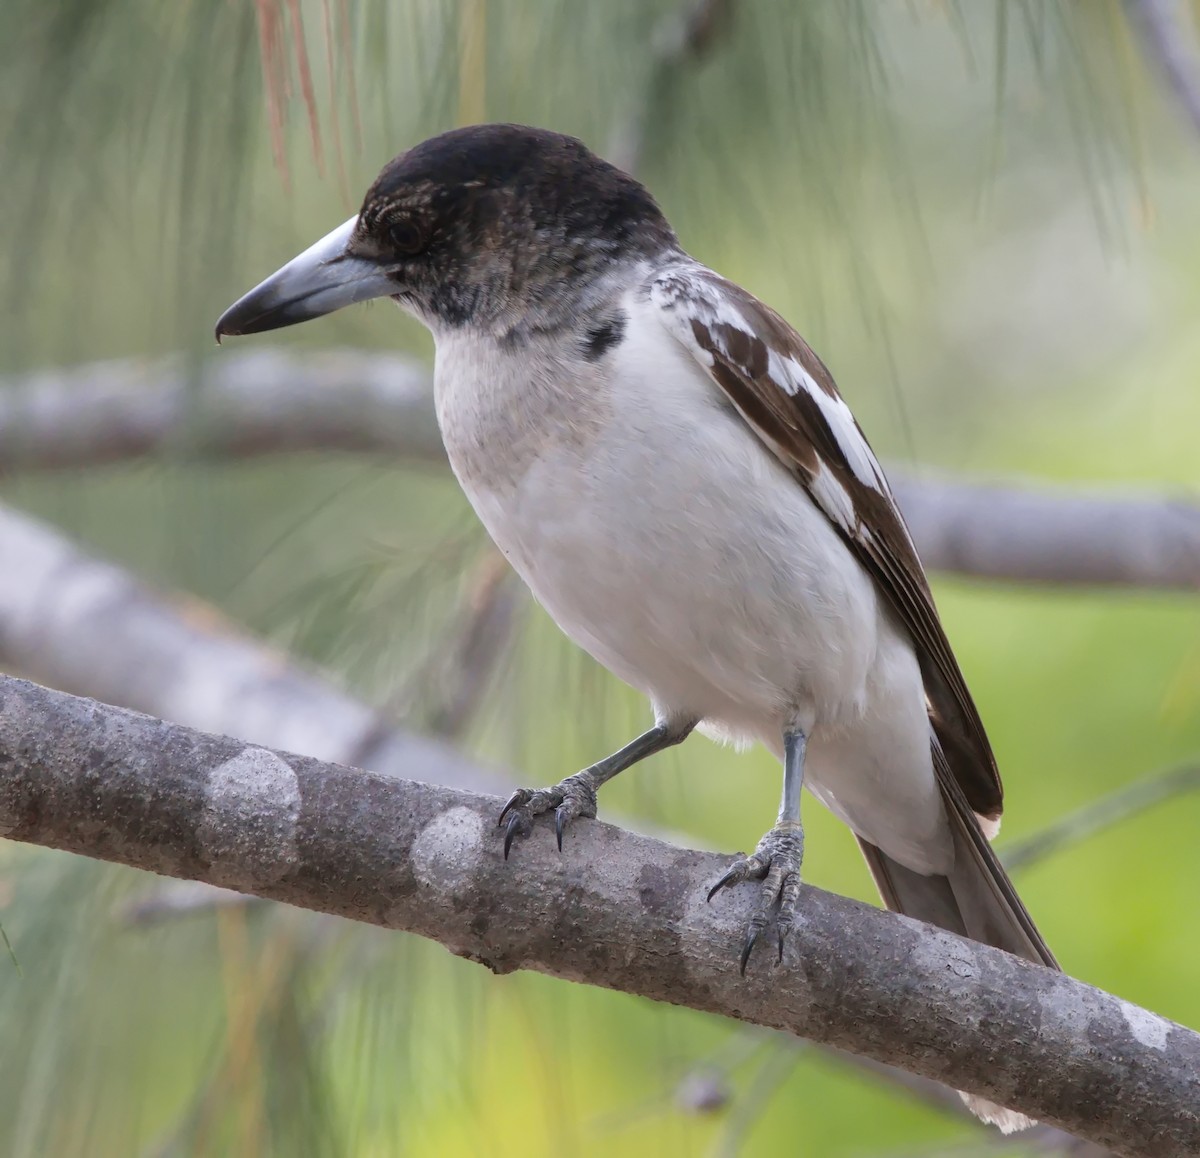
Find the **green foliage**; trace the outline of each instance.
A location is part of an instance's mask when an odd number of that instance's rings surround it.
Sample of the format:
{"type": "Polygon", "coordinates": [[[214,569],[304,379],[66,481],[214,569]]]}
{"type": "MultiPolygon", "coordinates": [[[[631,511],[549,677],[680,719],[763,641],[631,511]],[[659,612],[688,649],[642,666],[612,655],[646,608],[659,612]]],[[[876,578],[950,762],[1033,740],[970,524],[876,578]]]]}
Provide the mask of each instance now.
{"type": "MultiPolygon", "coordinates": [[[[642,119],[641,171],[692,250],[780,307],[827,356],[877,447],[894,460],[1063,481],[1195,487],[1197,251],[1196,148],[1152,97],[1154,81],[1117,0],[886,4],[874,0],[742,3],[698,59],[659,69],[666,0],[453,0],[200,3],[196,0],[6,0],[0,47],[0,153],[7,239],[0,349],[4,370],[181,349],[209,357],[212,321],[231,299],[349,213],[379,165],[416,139],[465,119],[525,119],[579,134],[603,150],[618,127],[642,119]],[[311,108],[301,79],[300,45],[314,78],[311,108]]],[[[831,1157],[978,1145],[981,1134],[819,1054],[767,1041],[732,1049],[733,1110],[705,1115],[678,1108],[675,1086],[709,1059],[725,1066],[736,1029],[690,1013],[532,977],[493,978],[429,945],[271,907],[223,908],[146,926],[129,922],[126,907],[158,882],[68,857],[9,847],[3,852],[0,913],[25,975],[0,954],[0,1152],[13,1155],[280,1155],[729,1153],[774,1147],[831,1157]]],[[[214,466],[179,456],[74,475],[5,478],[3,495],[165,586],[190,590],[418,725],[421,681],[459,608],[481,536],[449,479],[332,456],[214,466]]],[[[1200,750],[1200,639],[1193,600],[1147,596],[1059,594],[941,583],[939,603],[1000,755],[1008,790],[1007,838],[1023,836],[1098,795],[1200,750]]],[[[1069,971],[1194,1026],[1200,1023],[1194,973],[1200,801],[1182,799],[1024,872],[1018,884],[1069,971]]],[[[550,780],[607,752],[644,721],[644,705],[575,653],[536,611],[468,741],[483,756],[550,780]]],[[[697,739],[605,790],[607,815],[642,815],[717,847],[751,846],[773,813],[779,774],[763,752],[738,757],[697,739]]],[[[380,306],[280,334],[283,343],[428,349],[418,330],[380,306]]],[[[871,892],[846,830],[810,804],[807,879],[864,898],[871,892]]]]}

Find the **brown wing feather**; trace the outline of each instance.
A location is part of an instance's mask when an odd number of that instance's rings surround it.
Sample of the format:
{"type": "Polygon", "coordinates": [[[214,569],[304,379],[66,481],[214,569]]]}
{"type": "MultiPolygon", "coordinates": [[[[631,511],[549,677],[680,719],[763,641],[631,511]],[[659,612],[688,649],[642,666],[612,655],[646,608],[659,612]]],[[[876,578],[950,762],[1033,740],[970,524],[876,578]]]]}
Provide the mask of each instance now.
{"type": "Polygon", "coordinates": [[[932,721],[958,788],[974,812],[995,820],[1002,812],[1002,787],[993,754],[977,710],[945,634],[922,567],[901,514],[865,437],[845,408],[830,373],[806,342],[782,317],[741,288],[696,264],[656,278],[649,295],[677,322],[676,333],[710,369],[713,378],[763,440],[793,470],[841,534],[848,547],[871,574],[916,645],[932,721]],[[847,452],[845,439],[861,440],[851,448],[855,460],[847,452]],[[864,482],[864,462],[874,473],[864,482]],[[839,507],[831,495],[850,499],[839,507]]]}

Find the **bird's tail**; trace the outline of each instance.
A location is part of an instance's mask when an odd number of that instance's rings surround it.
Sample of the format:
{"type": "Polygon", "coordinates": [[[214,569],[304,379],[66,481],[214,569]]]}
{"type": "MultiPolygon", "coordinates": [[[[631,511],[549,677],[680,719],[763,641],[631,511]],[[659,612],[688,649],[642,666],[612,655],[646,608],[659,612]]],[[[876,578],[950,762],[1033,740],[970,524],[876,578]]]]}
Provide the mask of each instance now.
{"type": "MultiPolygon", "coordinates": [[[[945,763],[939,745],[934,742],[934,760],[954,843],[955,863],[948,875],[923,875],[902,865],[860,837],[859,843],[886,907],[963,936],[1007,951],[1032,962],[1056,969],[1058,964],[1030,917],[984,834],[979,823],[945,763]]],[[[1029,1118],[974,1095],[961,1095],[974,1114],[1008,1133],[1033,1124],[1029,1118]]]]}

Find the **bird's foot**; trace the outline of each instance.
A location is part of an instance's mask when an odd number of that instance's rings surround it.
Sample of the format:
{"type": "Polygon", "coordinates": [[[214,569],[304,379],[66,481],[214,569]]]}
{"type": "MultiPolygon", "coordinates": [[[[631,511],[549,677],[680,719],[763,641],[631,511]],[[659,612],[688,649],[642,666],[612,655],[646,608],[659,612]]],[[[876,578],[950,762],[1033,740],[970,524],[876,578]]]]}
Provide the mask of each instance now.
{"type": "Polygon", "coordinates": [[[785,941],[792,928],[800,886],[800,870],[803,857],[804,841],[803,829],[798,821],[779,823],[763,837],[753,854],[736,860],[708,894],[709,902],[722,889],[750,880],[761,881],[758,906],[748,925],[740,957],[740,971],[744,975],[751,951],[768,925],[774,924],[778,947],[778,960],[782,961],[785,941]]]}
{"type": "Polygon", "coordinates": [[[526,837],[531,832],[533,820],[536,816],[554,810],[558,849],[562,850],[564,830],[569,823],[579,817],[594,818],[597,814],[597,785],[589,769],[585,769],[548,788],[538,789],[518,788],[509,798],[498,819],[498,825],[505,826],[504,855],[506,860],[516,836],[526,837]]]}

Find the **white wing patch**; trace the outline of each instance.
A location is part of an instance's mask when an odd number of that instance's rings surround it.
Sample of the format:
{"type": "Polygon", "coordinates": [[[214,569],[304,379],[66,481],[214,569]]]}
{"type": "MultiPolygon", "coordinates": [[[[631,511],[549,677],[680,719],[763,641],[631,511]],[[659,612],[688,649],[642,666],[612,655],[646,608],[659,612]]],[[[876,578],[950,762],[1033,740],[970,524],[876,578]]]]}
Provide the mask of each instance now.
{"type": "Polygon", "coordinates": [[[820,408],[828,426],[854,475],[862,484],[884,493],[890,493],[880,465],[860,431],[850,409],[841,397],[831,397],[795,358],[770,348],[768,358],[768,374],[791,397],[802,390],[812,398],[820,408]]]}
{"type": "Polygon", "coordinates": [[[890,494],[882,469],[869,445],[861,433],[849,408],[841,397],[832,398],[819,388],[814,391],[814,396],[851,470],[859,482],[884,494],[890,494]]]}
{"type": "MultiPolygon", "coordinates": [[[[722,292],[720,280],[703,266],[683,266],[652,281],[649,291],[650,300],[662,310],[667,326],[705,368],[714,367],[715,355],[697,342],[692,322],[704,326],[718,350],[735,363],[739,361],[725,328],[745,334],[745,346],[760,342],[766,353],[766,374],[779,390],[791,398],[803,394],[818,410],[856,481],[891,500],[891,492],[879,463],[844,400],[821,385],[796,357],[773,346],[770,334],[753,325],[727,293],[722,292]]],[[[845,531],[869,542],[870,532],[857,517],[852,496],[827,467],[820,468],[810,483],[811,491],[829,517],[845,531]]],[[[767,431],[760,432],[775,449],[767,431]]]]}
{"type": "Polygon", "coordinates": [[[795,395],[801,388],[815,395],[818,389],[816,383],[800,363],[790,356],[783,355],[773,349],[769,350],[768,366],[769,374],[788,395],[795,395]]]}
{"type": "Polygon", "coordinates": [[[747,333],[754,333],[753,328],[741,312],[726,299],[717,296],[713,304],[715,308],[715,321],[747,333]]]}
{"type": "Polygon", "coordinates": [[[864,537],[862,525],[858,519],[852,498],[840,481],[835,477],[827,467],[822,466],[808,484],[811,492],[826,515],[844,531],[859,537],[864,537]]]}

